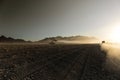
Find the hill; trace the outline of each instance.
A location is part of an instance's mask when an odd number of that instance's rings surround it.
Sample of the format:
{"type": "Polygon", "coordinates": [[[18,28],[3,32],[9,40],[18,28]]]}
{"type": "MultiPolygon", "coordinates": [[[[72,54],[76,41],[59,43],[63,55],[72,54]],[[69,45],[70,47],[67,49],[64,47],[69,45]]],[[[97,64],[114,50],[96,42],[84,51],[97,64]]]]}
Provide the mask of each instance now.
{"type": "Polygon", "coordinates": [[[28,42],[22,39],[15,39],[11,37],[7,37],[3,35],[1,35],[0,38],[0,42],[3,42],[1,43],[6,42],[28,42]]]}
{"type": "Polygon", "coordinates": [[[58,42],[71,43],[71,42],[80,43],[93,42],[98,42],[99,40],[98,39],[94,37],[82,36],[72,36],[66,37],[59,36],[55,37],[51,37],[45,38],[37,42],[48,42],[46,43],[53,41],[58,42]]]}

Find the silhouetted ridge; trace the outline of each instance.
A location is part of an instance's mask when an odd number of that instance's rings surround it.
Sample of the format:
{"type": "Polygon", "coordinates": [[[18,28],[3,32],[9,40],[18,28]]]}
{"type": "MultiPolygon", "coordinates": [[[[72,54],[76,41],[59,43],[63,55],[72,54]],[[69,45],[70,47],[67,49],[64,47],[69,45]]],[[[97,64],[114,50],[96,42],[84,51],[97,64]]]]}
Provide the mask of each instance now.
{"type": "Polygon", "coordinates": [[[3,35],[1,35],[0,38],[0,42],[27,42],[25,40],[21,39],[16,39],[9,37],[7,37],[3,35]]]}
{"type": "Polygon", "coordinates": [[[94,37],[82,36],[72,36],[66,37],[58,36],[56,37],[48,37],[41,40],[39,41],[43,41],[56,40],[65,40],[69,41],[78,40],[98,40],[98,39],[94,37]]]}

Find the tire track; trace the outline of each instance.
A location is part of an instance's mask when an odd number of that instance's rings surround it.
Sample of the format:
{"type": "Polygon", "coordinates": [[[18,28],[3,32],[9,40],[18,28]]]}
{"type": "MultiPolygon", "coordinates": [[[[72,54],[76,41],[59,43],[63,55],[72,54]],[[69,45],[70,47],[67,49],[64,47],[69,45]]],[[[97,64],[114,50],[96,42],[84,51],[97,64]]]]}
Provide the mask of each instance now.
{"type": "MultiPolygon", "coordinates": [[[[49,58],[47,62],[46,60],[46,63],[44,65],[40,66],[39,65],[35,67],[33,71],[31,70],[27,75],[20,79],[22,80],[26,77],[31,75],[35,73],[37,71],[38,71],[42,70],[45,66],[49,65],[55,61],[63,58],[66,56],[68,56],[74,53],[74,51],[76,50],[79,50],[76,48],[72,49],[74,50],[73,52],[72,50],[71,52],[72,48],[70,51],[70,49],[67,51],[61,53],[64,53],[64,55],[62,54],[58,55],[54,55],[56,56],[50,58],[50,60],[49,58]],[[58,57],[59,55],[60,57],[58,57]],[[69,52],[71,53],[68,53],[69,52]],[[62,56],[60,56],[60,55],[61,55],[62,56]]],[[[36,64],[37,63],[33,64],[36,65],[36,64]]]]}
{"type": "Polygon", "coordinates": [[[92,48],[88,50],[92,51],[88,54],[88,60],[87,58],[85,69],[84,67],[84,71],[82,75],[83,76],[80,76],[79,80],[84,80],[88,79],[95,80],[105,80],[101,78],[103,77],[104,79],[105,77],[101,75],[105,74],[103,72],[103,65],[105,61],[105,55],[101,52],[100,47],[98,44],[97,46],[90,47],[92,48]]]}
{"type": "Polygon", "coordinates": [[[88,50],[86,46],[85,48],[82,49],[84,50],[78,50],[79,54],[80,53],[75,62],[71,69],[69,71],[67,75],[64,80],[78,80],[78,78],[83,76],[84,75],[87,64],[88,59],[89,55],[88,51],[86,54],[86,50],[87,52],[88,50]]]}

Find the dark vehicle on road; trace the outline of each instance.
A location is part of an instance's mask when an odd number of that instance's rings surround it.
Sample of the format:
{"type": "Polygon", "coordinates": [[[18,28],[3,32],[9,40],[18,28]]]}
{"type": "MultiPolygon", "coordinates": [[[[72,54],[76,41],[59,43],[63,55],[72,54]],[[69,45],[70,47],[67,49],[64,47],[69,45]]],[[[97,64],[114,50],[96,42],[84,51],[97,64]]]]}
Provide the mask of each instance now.
{"type": "Polygon", "coordinates": [[[102,41],[102,43],[105,43],[105,41],[102,41]]]}

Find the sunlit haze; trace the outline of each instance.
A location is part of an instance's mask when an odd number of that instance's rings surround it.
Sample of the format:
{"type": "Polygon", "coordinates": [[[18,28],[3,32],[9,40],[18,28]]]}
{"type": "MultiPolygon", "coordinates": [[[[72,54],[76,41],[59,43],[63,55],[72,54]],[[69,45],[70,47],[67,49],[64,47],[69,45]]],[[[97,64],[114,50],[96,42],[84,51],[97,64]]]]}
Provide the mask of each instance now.
{"type": "Polygon", "coordinates": [[[113,29],[111,34],[110,37],[111,42],[113,42],[120,43],[120,35],[119,37],[120,33],[120,25],[117,26],[113,28],[115,29],[113,29]]]}
{"type": "Polygon", "coordinates": [[[109,68],[110,70],[113,69],[116,71],[119,71],[120,69],[120,52],[119,54],[120,50],[120,45],[118,44],[102,44],[101,47],[102,50],[106,52],[106,63],[105,64],[108,70],[109,68]]]}
{"type": "Polygon", "coordinates": [[[120,30],[120,25],[116,27],[117,24],[120,23],[120,0],[1,0],[0,3],[0,33],[1,35],[10,36],[16,38],[21,38],[27,40],[38,40],[42,39],[46,37],[59,36],[73,36],[78,35],[89,36],[93,36],[101,39],[102,40],[108,40],[112,42],[120,42],[120,36],[119,38],[120,30]]]}

